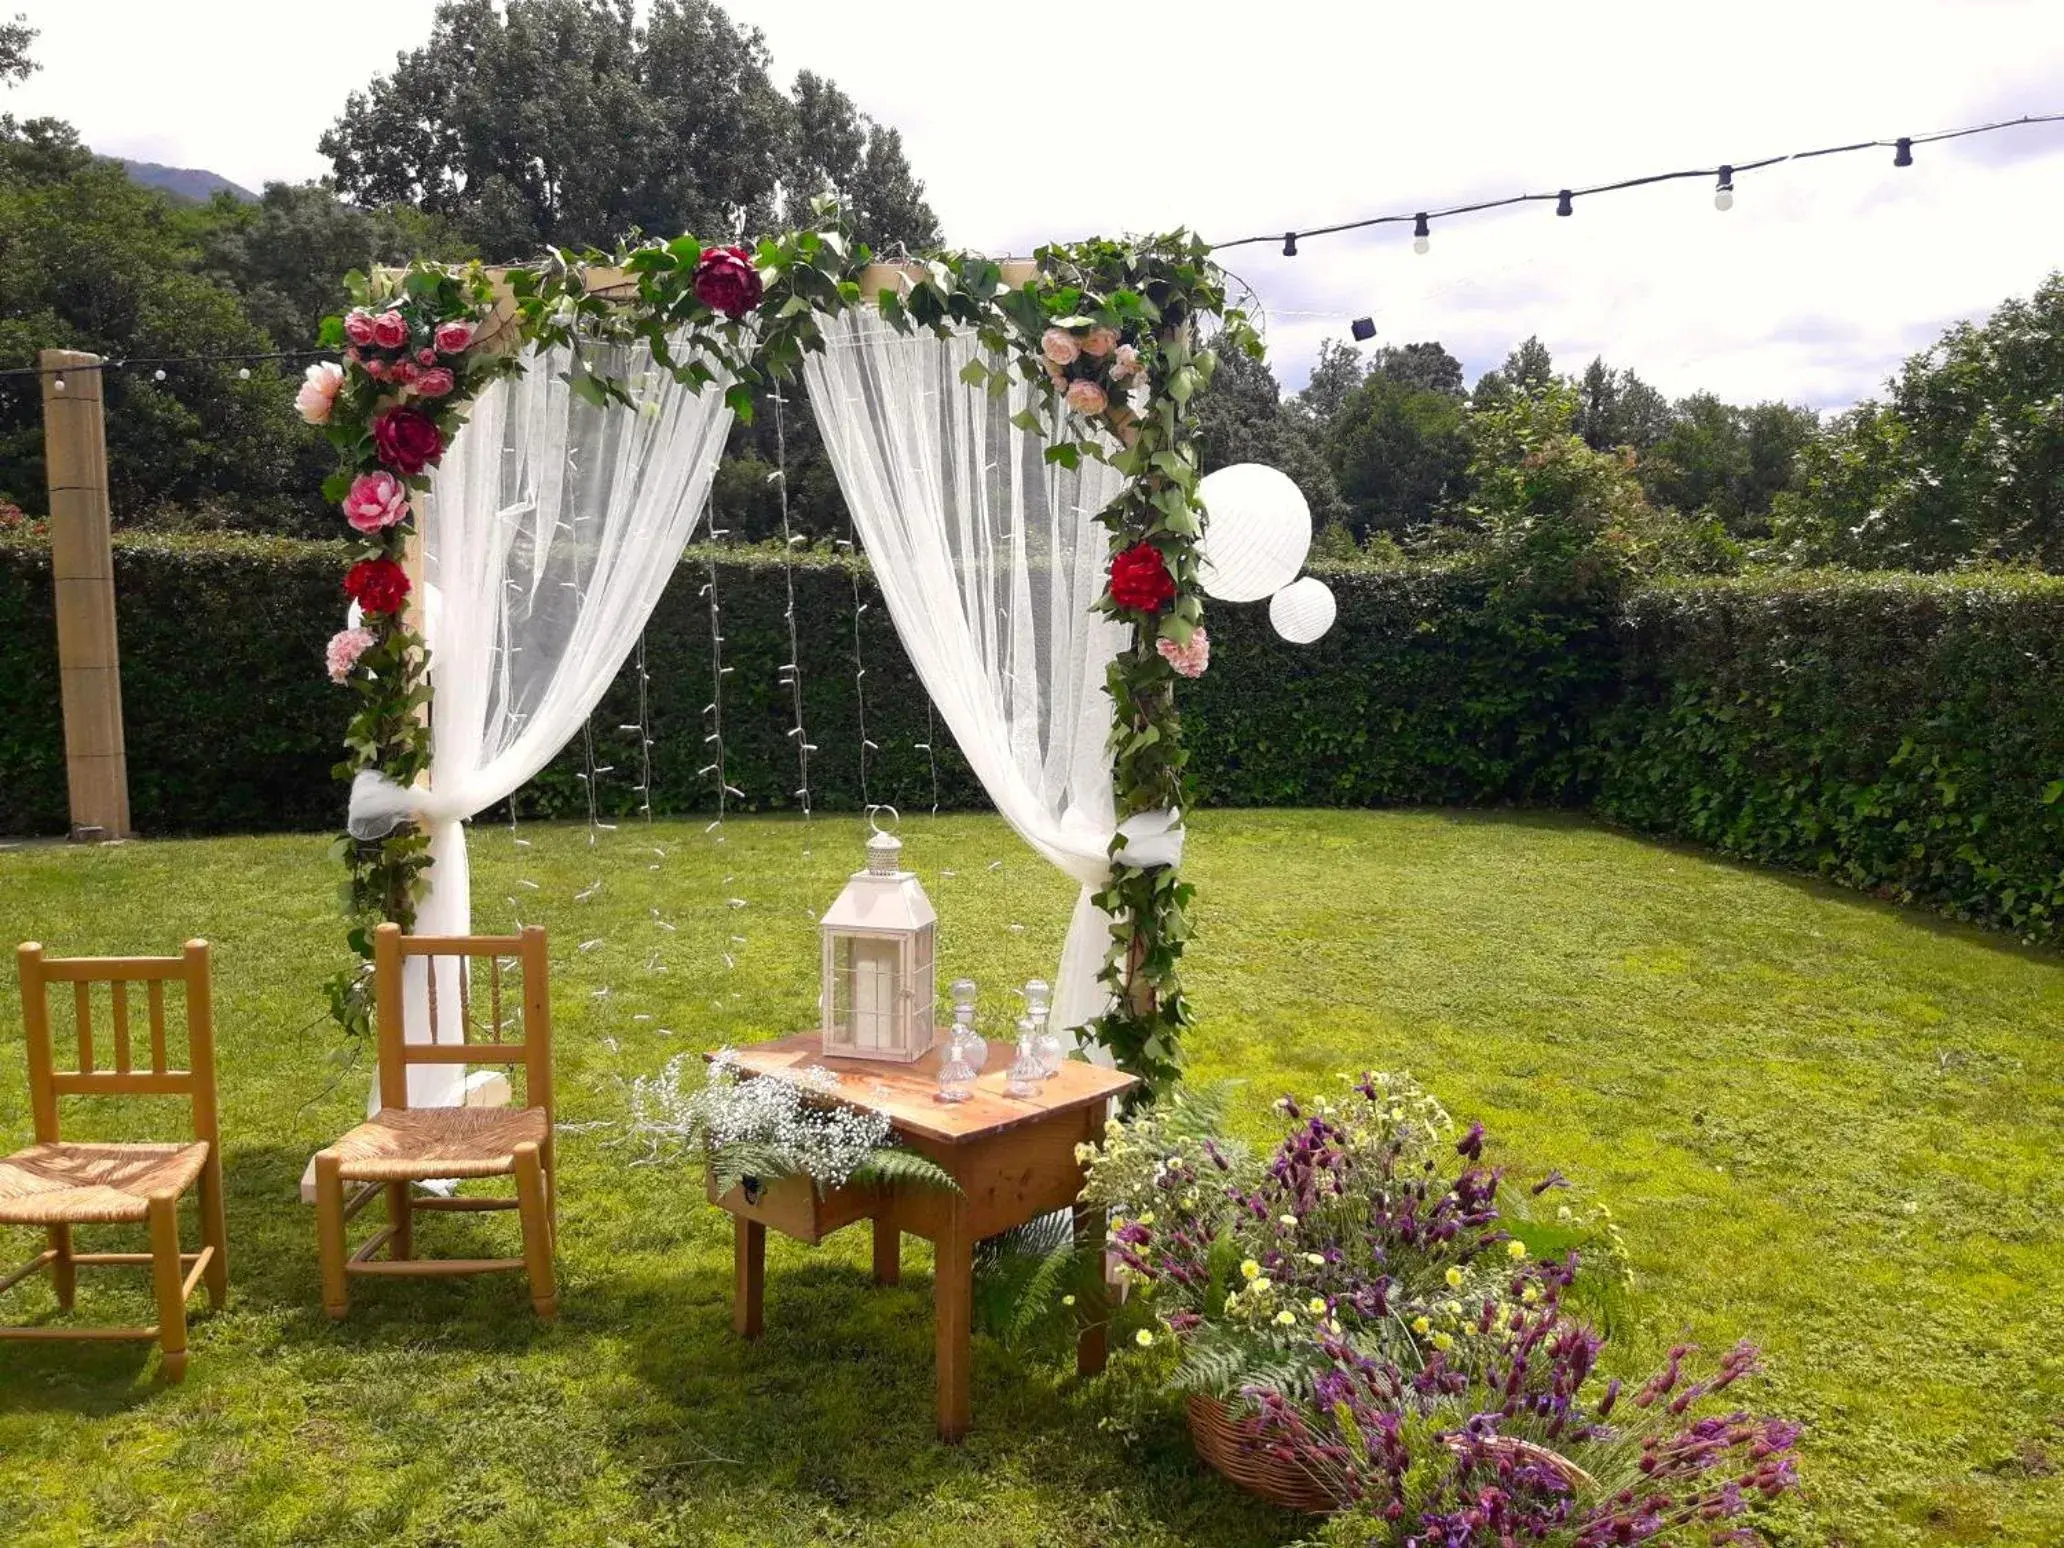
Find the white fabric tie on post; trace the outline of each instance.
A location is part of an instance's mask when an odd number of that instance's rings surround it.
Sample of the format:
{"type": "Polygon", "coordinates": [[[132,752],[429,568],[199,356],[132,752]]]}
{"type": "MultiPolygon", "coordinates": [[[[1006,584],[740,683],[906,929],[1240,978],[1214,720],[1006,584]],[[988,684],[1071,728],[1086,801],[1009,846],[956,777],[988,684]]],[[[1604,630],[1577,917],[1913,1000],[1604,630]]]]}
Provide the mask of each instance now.
{"type": "MultiPolygon", "coordinates": [[[[1116,823],[1108,745],[1113,717],[1106,669],[1129,642],[1128,626],[1092,610],[1104,588],[1110,536],[1094,519],[1124,488],[1119,473],[1092,459],[1073,471],[1045,462],[1048,437],[1012,426],[1011,416],[1043,403],[1013,369],[1008,391],[996,397],[959,379],[973,359],[1003,370],[1010,362],[985,353],[972,332],[900,334],[868,311],[856,308],[824,323],[828,349],[805,357],[804,374],[827,451],[903,646],[931,698],[992,802],[1025,842],[1081,884],[1055,985],[1053,1024],[1071,1032],[1105,1013],[1111,996],[1097,978],[1112,944],[1114,921],[1093,900],[1108,885],[1116,823]]],[[[1180,830],[1173,813],[1129,820],[1127,860],[1179,852],[1180,830]]]]}
{"type": "MultiPolygon", "coordinates": [[[[701,516],[732,417],[720,380],[694,393],[652,362],[647,346],[589,345],[594,370],[629,384],[633,407],[591,405],[570,392],[570,348],[534,352],[523,374],[495,381],[475,402],[418,504],[425,559],[425,628],[434,694],[428,788],[404,789],[382,774],[365,770],[354,779],[348,825],[356,837],[378,837],[412,816],[429,828],[431,862],[415,931],[428,936],[471,933],[470,878],[463,823],[528,782],[580,730],[631,652],[701,516]]],[[[411,1068],[410,1101],[423,1106],[461,1104],[467,1083],[461,1066],[411,1068]]],[[[415,958],[404,986],[405,1035],[410,1042],[431,1042],[426,974],[415,958]]],[[[439,1041],[459,1042],[457,961],[438,958],[439,1041]]]]}

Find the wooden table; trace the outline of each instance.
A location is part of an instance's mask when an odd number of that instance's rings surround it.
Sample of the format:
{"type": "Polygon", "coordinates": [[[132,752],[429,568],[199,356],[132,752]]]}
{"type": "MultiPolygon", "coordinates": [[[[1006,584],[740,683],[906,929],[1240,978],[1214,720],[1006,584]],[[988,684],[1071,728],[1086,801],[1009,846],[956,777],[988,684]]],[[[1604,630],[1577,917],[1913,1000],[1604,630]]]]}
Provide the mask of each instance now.
{"type": "MultiPolygon", "coordinates": [[[[1086,1174],[1074,1147],[1101,1137],[1109,1100],[1135,1085],[1135,1077],[1079,1061],[1067,1061],[1034,1099],[1011,1098],[1002,1091],[1015,1048],[994,1042],[968,1102],[938,1102],[936,1075],[950,1037],[943,1031],[933,1053],[909,1065],[821,1056],[821,1035],[814,1031],[736,1050],[741,1073],[775,1075],[812,1067],[835,1071],[842,1084],[824,1098],[888,1116],[897,1142],[932,1159],[956,1178],[962,1193],[914,1185],[835,1189],[820,1195],[801,1178],[774,1184],[749,1197],[739,1188],[713,1200],[736,1216],[734,1328],[743,1337],[758,1337],[763,1318],[765,1231],[769,1225],[809,1243],[863,1217],[874,1222],[873,1267],[877,1283],[894,1284],[900,1273],[900,1234],[907,1232],[933,1241],[938,1430],[943,1441],[958,1442],[969,1430],[973,1244],[1058,1209],[1070,1208],[1080,1248],[1101,1257],[1106,1226],[1104,1211],[1078,1202],[1086,1174]]],[[[1104,1298],[1099,1289],[1078,1296],[1078,1373],[1101,1372],[1106,1358],[1104,1298]]]]}

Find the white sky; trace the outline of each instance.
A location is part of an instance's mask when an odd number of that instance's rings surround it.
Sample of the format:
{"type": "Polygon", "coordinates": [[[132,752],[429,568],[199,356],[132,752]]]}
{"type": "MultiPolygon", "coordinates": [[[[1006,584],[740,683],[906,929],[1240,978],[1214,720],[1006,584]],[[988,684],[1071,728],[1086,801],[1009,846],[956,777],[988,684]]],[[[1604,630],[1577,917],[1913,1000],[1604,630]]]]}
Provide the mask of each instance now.
{"type": "MultiPolygon", "coordinates": [[[[1739,0],[1726,6],[1582,1],[1572,4],[1151,0],[1124,5],[876,5],[844,0],[729,0],[731,15],[765,30],[781,81],[805,67],[833,76],[870,114],[899,128],[952,244],[1023,253],[1042,239],[1188,224],[1217,239],[1844,142],[2064,109],[2064,0],[1739,0]]],[[[1278,376],[1298,386],[1319,340],[1370,314],[1384,343],[1438,337],[1476,374],[1535,331],[1569,371],[1601,352],[1673,394],[1698,389],[1835,406],[1865,394],[1948,323],[2030,290],[2064,258],[2064,124],[1916,150],[1916,166],[1895,172],[1889,149],[1743,176],[1732,212],[1715,212],[1709,185],[1687,182],[1579,203],[1568,221],[1539,206],[1436,225],[1431,254],[1413,256],[1406,229],[1311,240],[1294,260],[1272,243],[1227,255],[1264,301],[1278,376]]],[[[352,89],[427,35],[433,0],[0,0],[40,28],[41,73],[0,99],[7,111],[65,116],[101,152],[210,169],[249,187],[326,172],[314,144],[352,89]]]]}

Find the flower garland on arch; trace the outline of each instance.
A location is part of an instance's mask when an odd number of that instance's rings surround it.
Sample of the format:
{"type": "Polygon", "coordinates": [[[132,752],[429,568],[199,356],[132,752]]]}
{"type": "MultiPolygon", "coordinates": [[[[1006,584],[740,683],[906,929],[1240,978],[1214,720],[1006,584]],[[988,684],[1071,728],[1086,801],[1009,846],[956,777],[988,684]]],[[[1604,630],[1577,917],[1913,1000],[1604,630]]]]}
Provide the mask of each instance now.
{"type": "MultiPolygon", "coordinates": [[[[475,394],[496,377],[521,369],[524,347],[642,339],[656,363],[693,390],[721,386],[732,409],[749,423],[759,387],[796,378],[804,354],[824,347],[821,320],[863,303],[860,276],[873,254],[844,238],[825,209],[826,225],[744,245],[705,246],[686,236],[615,255],[632,293],[591,291],[586,278],[604,255],[566,252],[502,272],[503,293],[483,270],[420,264],[379,282],[351,275],[354,310],[324,323],[323,343],[344,348],[342,360],[311,367],[299,400],[304,417],[326,426],[342,465],[324,487],[362,544],[344,583],[364,619],[330,641],[329,673],[359,696],[338,777],[373,768],[406,787],[428,769],[428,649],[406,614],[414,504],[475,394]]],[[[1131,625],[1131,645],[1111,666],[1113,784],[1120,817],[1186,811],[1191,795],[1173,686],[1208,667],[1197,548],[1206,515],[1197,497],[1196,402],[1218,362],[1194,337],[1200,319],[1213,316],[1230,344],[1258,357],[1261,341],[1198,237],[1183,232],[1135,241],[1098,240],[1039,249],[1030,281],[1012,287],[994,259],[962,254],[931,257],[875,299],[883,318],[898,329],[972,327],[991,356],[969,363],[962,379],[1000,396],[1014,371],[1044,395],[1049,412],[1017,415],[1019,427],[1050,436],[1046,459],[1071,468],[1090,457],[1109,462],[1127,482],[1097,520],[1112,533],[1113,557],[1099,609],[1131,625]]],[[[1103,974],[1116,1003],[1089,1033],[1152,1093],[1179,1078],[1181,1033],[1191,1020],[1178,975],[1193,890],[1174,865],[1129,865],[1119,837],[1099,904],[1121,922],[1103,974]]],[[[411,928],[428,858],[426,837],[407,826],[378,841],[341,838],[353,951],[369,959],[371,923],[386,918],[411,928]]],[[[332,980],[332,1010],[349,1032],[368,1031],[364,967],[332,980]]],[[[570,389],[593,403],[630,402],[626,385],[594,370],[576,347],[570,389]]]]}

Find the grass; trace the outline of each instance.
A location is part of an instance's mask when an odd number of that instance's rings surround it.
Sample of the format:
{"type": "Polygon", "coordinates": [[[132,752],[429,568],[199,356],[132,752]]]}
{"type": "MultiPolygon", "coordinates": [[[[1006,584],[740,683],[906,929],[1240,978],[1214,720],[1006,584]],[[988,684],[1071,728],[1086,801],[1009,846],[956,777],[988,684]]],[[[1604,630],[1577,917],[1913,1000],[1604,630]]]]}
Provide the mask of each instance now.
{"type": "MultiPolygon", "coordinates": [[[[729,1229],[681,1170],[635,1165],[614,1134],[627,1080],[677,1053],[791,1031],[813,1015],[813,921],[860,853],[854,820],[733,821],[720,848],[694,823],[589,835],[579,828],[481,829],[474,844],[479,925],[534,919],[553,929],[566,1168],[560,1323],[540,1328],[516,1278],[361,1285],[349,1322],[333,1327],[318,1311],[312,1221],[294,1193],[305,1158],[361,1111],[367,1072],[338,1065],[315,988],[340,951],[323,840],[297,837],[0,852],[0,937],[38,936],[58,952],[168,949],[191,933],[215,942],[232,1246],[232,1307],[197,1320],[187,1383],[163,1390],[143,1346],[0,1346],[0,1538],[10,1543],[291,1544],[1286,1543],[1302,1524],[1245,1500],[1195,1463],[1154,1357],[1127,1350],[1101,1382],[1078,1384],[1062,1348],[976,1346],[974,1437],[959,1450],[932,1441],[927,1259],[912,1241],[902,1288],[868,1286],[864,1233],[770,1250],[767,1337],[749,1348],[728,1333],[729,1229]]],[[[1247,1122],[1260,1124],[1266,1099],[1362,1066],[1407,1069],[1493,1132],[1498,1156],[1526,1175],[1556,1164],[1615,1206],[1640,1271],[1627,1365],[1676,1338],[1761,1340],[1774,1373],[1755,1401],[1806,1422],[1805,1493],[1774,1525],[1782,1544],[2046,1543],[2064,1540],[2063,1192],[2057,1182],[2064,963],[2005,941],[1853,896],[1556,818],[1463,813],[1205,813],[1191,838],[1202,907],[1192,975],[1195,1073],[1241,1078],[1247,1122]]],[[[997,986],[1050,972],[1070,887],[988,817],[915,820],[905,836],[942,915],[942,970],[997,986]]],[[[27,1134],[18,1011],[11,976],[0,990],[0,1148],[27,1134]]],[[[423,1230],[433,1251],[506,1251],[507,1220],[439,1216],[423,1230]]],[[[137,1278],[101,1270],[81,1292],[88,1315],[147,1320],[137,1278]]],[[[6,1297],[10,1320],[52,1315],[40,1281],[6,1297]]],[[[0,1228],[9,1264],[39,1239],[0,1228]]]]}

